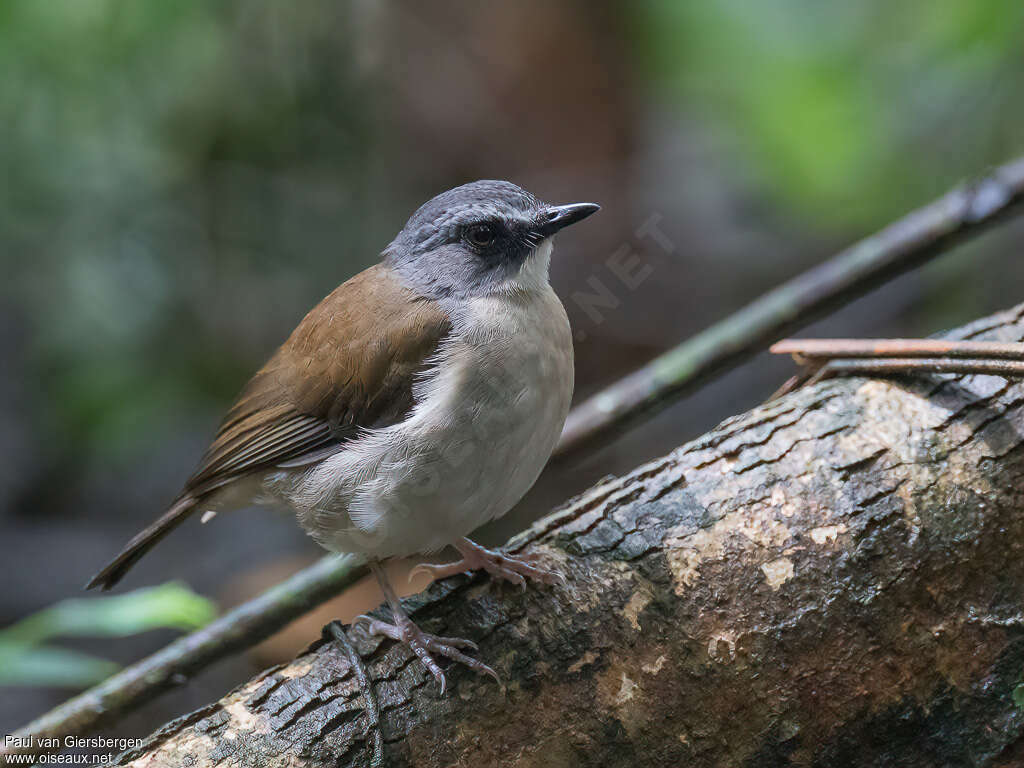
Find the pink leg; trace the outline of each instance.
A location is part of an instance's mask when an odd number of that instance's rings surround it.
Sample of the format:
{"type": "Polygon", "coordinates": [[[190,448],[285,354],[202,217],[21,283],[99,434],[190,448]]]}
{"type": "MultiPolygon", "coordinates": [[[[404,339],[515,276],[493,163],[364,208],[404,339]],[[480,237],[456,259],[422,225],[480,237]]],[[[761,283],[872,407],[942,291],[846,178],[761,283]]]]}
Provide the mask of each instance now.
{"type": "Polygon", "coordinates": [[[494,577],[509,581],[525,589],[527,579],[548,583],[556,583],[563,580],[557,573],[534,566],[528,561],[532,558],[517,558],[484,548],[466,537],[453,544],[462,556],[461,560],[448,564],[419,564],[410,574],[410,578],[415,574],[422,571],[430,574],[433,579],[437,580],[468,571],[485,570],[494,577]]]}
{"type": "Polygon", "coordinates": [[[462,650],[477,650],[477,646],[471,641],[459,638],[435,636],[424,632],[412,622],[391,586],[386,573],[380,563],[371,560],[370,566],[379,583],[391,610],[394,623],[390,624],[366,615],[358,616],[353,624],[363,623],[370,634],[385,636],[407,645],[439,683],[442,696],[447,688],[445,675],[431,654],[437,654],[462,664],[479,673],[491,676],[500,684],[500,679],[491,667],[463,653],[462,650]]]}

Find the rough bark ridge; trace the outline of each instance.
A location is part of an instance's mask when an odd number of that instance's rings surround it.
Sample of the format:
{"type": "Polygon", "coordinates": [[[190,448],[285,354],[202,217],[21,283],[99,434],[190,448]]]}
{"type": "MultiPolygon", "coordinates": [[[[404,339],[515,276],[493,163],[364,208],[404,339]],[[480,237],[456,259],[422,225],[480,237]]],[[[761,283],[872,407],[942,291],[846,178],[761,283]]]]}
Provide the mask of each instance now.
{"type": "MultiPolygon", "coordinates": [[[[438,700],[436,686],[404,649],[351,632],[365,676],[339,643],[321,640],[288,665],[268,670],[215,703],[167,726],[117,763],[143,766],[366,766],[381,734],[386,765],[408,766],[820,766],[1005,766],[1024,763],[1024,717],[1012,698],[1024,675],[1024,491],[1024,385],[991,376],[933,377],[894,380],[840,379],[809,387],[730,420],[699,439],[623,478],[606,480],[518,537],[514,545],[538,552],[568,577],[565,586],[519,590],[479,577],[454,577],[425,593],[415,617],[429,631],[472,638],[505,681],[505,689],[461,669],[450,669],[451,695],[438,700]]],[[[1024,339],[1024,305],[960,330],[955,338],[1024,339]]]]}

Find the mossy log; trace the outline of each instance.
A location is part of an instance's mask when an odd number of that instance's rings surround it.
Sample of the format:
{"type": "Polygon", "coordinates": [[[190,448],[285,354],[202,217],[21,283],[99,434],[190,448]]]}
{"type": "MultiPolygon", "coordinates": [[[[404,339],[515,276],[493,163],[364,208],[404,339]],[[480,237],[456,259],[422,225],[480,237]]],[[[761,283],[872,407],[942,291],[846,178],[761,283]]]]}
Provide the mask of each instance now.
{"type": "MultiPolygon", "coordinates": [[[[289,664],[267,670],[214,704],[167,725],[116,764],[143,766],[544,766],[1007,766],[1024,764],[1024,717],[1013,696],[1024,674],[1024,385],[993,376],[926,376],[910,378],[831,380],[766,403],[622,478],[604,481],[516,538],[512,547],[535,553],[566,576],[565,585],[519,589],[479,576],[450,578],[416,599],[415,619],[428,631],[471,638],[503,678],[503,686],[459,668],[449,669],[450,694],[440,699],[436,684],[406,649],[350,631],[352,653],[328,634],[289,664]]],[[[1024,337],[1024,305],[957,331],[951,337],[1019,340],[1024,337]]]]}

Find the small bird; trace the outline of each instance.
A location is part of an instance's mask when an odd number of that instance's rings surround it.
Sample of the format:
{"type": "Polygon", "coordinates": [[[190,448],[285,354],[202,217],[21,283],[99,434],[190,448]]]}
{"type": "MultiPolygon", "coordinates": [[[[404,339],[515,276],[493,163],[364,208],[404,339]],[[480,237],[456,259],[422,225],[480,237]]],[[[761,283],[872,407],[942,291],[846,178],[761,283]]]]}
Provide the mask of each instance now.
{"type": "Polygon", "coordinates": [[[199,466],[165,514],[133,538],[86,586],[110,589],[155,544],[197,511],[205,521],[219,512],[262,504],[291,509],[303,529],[328,551],[364,555],[379,582],[393,615],[393,623],[362,616],[369,632],[406,643],[445,690],[445,678],[433,655],[440,655],[496,677],[491,668],[462,651],[476,648],[470,641],[433,636],[420,630],[405,612],[381,564],[385,558],[435,552],[452,544],[463,558],[454,564],[421,566],[437,578],[478,568],[523,586],[526,579],[550,580],[551,574],[528,561],[483,548],[465,536],[484,523],[508,512],[533,484],[553,450],[567,415],[573,388],[573,347],[567,315],[548,280],[553,235],[599,210],[595,203],[550,206],[509,181],[483,180],[450,189],[421,206],[382,253],[382,261],[343,283],[311,310],[269,361],[252,377],[226,415],[199,466]]]}

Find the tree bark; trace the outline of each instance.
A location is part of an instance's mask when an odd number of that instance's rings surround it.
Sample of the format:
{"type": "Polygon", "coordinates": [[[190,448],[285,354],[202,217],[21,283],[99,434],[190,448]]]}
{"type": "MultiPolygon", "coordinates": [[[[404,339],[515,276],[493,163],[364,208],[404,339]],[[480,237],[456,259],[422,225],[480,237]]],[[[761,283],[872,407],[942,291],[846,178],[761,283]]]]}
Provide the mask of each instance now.
{"type": "MultiPolygon", "coordinates": [[[[265,671],[219,701],[165,726],[116,764],[144,766],[368,766],[380,746],[387,766],[445,766],[1011,766],[1024,762],[1024,718],[1013,697],[1024,675],[1024,491],[1024,385],[993,376],[831,380],[806,388],[731,419],[699,439],[621,478],[604,481],[516,538],[513,547],[535,553],[566,576],[565,585],[520,590],[479,576],[448,579],[416,600],[415,619],[428,631],[471,638],[505,684],[449,667],[450,693],[439,699],[436,685],[406,649],[350,631],[354,654],[326,635],[289,664],[265,671]]],[[[951,338],[1024,339],[1023,305],[959,330],[951,338]]]]}

